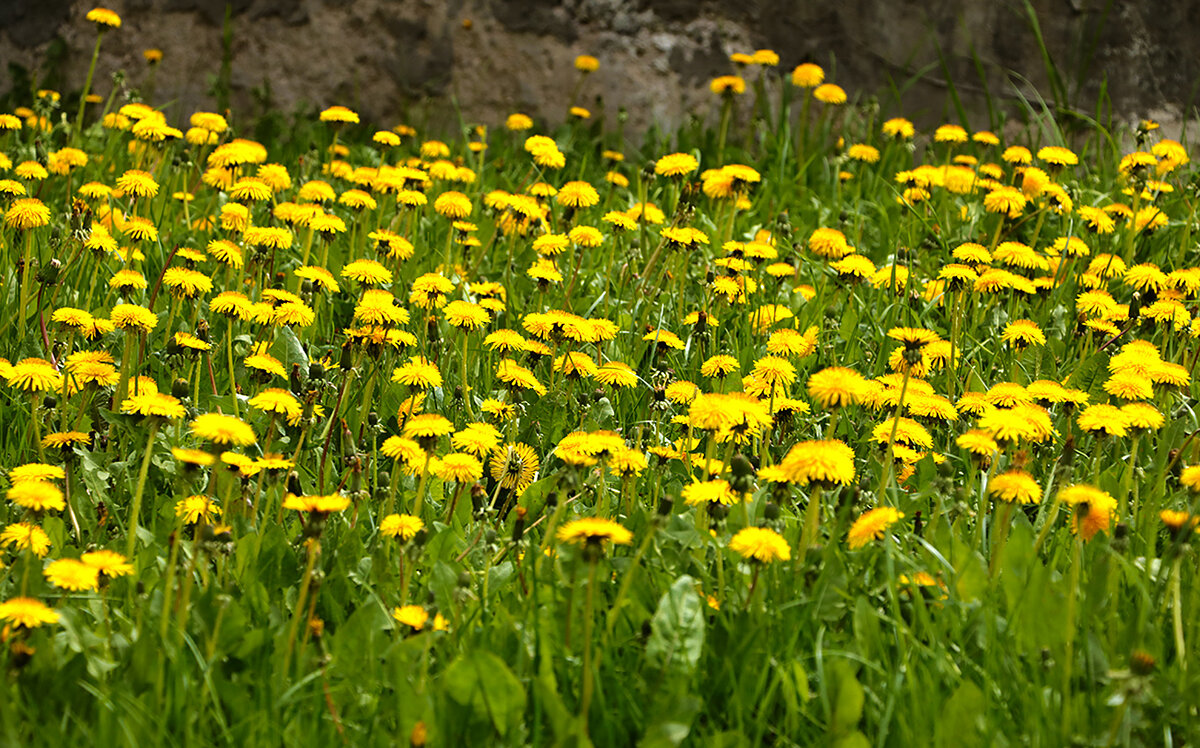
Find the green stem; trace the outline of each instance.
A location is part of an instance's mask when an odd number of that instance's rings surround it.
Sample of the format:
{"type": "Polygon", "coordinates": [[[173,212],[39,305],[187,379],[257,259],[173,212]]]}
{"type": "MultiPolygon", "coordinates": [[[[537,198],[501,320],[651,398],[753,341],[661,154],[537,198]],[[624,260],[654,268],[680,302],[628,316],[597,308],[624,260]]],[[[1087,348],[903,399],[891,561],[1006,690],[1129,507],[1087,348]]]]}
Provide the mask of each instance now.
{"type": "Polygon", "coordinates": [[[291,657],[294,649],[299,620],[303,614],[316,558],[320,551],[320,538],[312,538],[308,543],[308,557],[292,618],[289,625],[288,640],[285,654],[283,671],[285,675],[289,672],[291,657]]]}
{"type": "Polygon", "coordinates": [[[156,435],[160,426],[158,419],[154,419],[151,423],[143,458],[139,473],[138,481],[129,517],[126,557],[132,561],[137,541],[137,531],[139,524],[139,517],[156,435]]]}
{"type": "Polygon", "coordinates": [[[583,623],[583,643],[584,647],[582,692],[579,718],[583,735],[588,735],[588,714],[594,686],[593,665],[593,651],[592,633],[597,561],[590,561],[589,566],[588,587],[585,605],[585,615],[583,623]]]}
{"type": "Polygon", "coordinates": [[[234,350],[233,343],[234,339],[233,330],[234,321],[231,316],[228,320],[227,347],[229,386],[232,399],[233,412],[235,416],[240,417],[237,393],[237,384],[235,375],[234,350]]]}
{"type": "Polygon", "coordinates": [[[422,514],[426,485],[429,473],[429,465],[432,455],[432,451],[427,451],[426,456],[424,461],[415,499],[414,512],[414,516],[422,519],[422,514]]]}
{"type": "Polygon", "coordinates": [[[468,347],[469,338],[465,330],[462,333],[462,352],[461,363],[462,377],[463,397],[469,422],[476,420],[473,413],[472,400],[469,385],[467,365],[468,347]]]}
{"type": "Polygon", "coordinates": [[[1075,620],[1079,593],[1079,581],[1082,562],[1082,539],[1076,538],[1073,542],[1073,550],[1067,590],[1067,607],[1065,625],[1065,637],[1066,641],[1063,668],[1062,695],[1062,735],[1065,743],[1070,734],[1071,716],[1071,683],[1074,661],[1075,620]]]}
{"type": "Polygon", "coordinates": [[[98,34],[83,88],[80,94],[80,99],[77,114],[75,131],[73,134],[75,139],[81,137],[82,133],[82,124],[88,96],[90,92],[101,44],[104,34],[104,27],[98,27],[98,34]]]}

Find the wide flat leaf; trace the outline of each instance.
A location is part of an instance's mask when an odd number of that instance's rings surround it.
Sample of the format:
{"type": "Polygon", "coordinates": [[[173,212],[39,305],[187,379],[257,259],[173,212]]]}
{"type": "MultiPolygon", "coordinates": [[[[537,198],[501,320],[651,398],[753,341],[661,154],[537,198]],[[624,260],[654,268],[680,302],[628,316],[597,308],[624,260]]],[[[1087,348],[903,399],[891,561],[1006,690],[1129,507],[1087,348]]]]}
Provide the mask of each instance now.
{"type": "Polygon", "coordinates": [[[442,681],[451,700],[463,706],[469,706],[477,717],[490,721],[500,735],[504,736],[519,723],[525,710],[526,694],[522,684],[500,658],[487,651],[477,650],[459,658],[447,668],[442,681]]]}
{"type": "Polygon", "coordinates": [[[661,598],[651,622],[651,634],[646,646],[646,654],[649,661],[656,668],[679,675],[691,675],[695,670],[702,651],[705,633],[702,603],[696,589],[696,581],[689,576],[685,575],[678,578],[661,598]]]}

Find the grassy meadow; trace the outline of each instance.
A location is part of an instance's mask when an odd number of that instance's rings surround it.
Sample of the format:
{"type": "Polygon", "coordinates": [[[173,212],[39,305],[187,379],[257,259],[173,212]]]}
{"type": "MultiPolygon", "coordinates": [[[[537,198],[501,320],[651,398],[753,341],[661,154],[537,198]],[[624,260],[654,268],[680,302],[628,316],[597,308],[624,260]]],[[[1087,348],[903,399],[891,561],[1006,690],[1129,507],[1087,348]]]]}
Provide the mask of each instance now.
{"type": "MultiPolygon", "coordinates": [[[[0,118],[0,739],[5,745],[535,745],[752,746],[1191,745],[1200,741],[1200,592],[1196,554],[1200,458],[1193,374],[1200,351],[1197,179],[1185,139],[1168,139],[1154,122],[1057,125],[1048,106],[1028,105],[1022,121],[950,122],[926,131],[807,64],[785,69],[773,51],[732,55],[728,75],[713,79],[711,118],[632,140],[618,123],[576,105],[594,98],[596,58],[579,56],[562,94],[566,121],[543,123],[523,114],[439,132],[369,121],[332,101],[292,124],[203,111],[175,120],[93,68],[75,93],[32,90],[0,118]]],[[[120,17],[98,8],[82,20],[104,45],[119,43],[120,17]]]]}

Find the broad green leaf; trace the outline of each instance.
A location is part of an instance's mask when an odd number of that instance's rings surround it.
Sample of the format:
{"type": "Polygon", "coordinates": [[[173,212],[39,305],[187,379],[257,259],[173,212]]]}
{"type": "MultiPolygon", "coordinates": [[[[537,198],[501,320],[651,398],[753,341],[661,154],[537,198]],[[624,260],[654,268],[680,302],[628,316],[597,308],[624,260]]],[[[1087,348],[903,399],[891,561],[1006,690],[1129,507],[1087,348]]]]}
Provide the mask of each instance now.
{"type": "Polygon", "coordinates": [[[836,740],[834,744],[834,748],[870,748],[871,743],[862,732],[856,730],[836,740]]]}
{"type": "Polygon", "coordinates": [[[277,346],[281,355],[280,359],[286,369],[290,369],[293,364],[299,364],[303,369],[307,369],[309,362],[306,352],[292,328],[287,326],[277,328],[277,346]]]}
{"type": "Polygon", "coordinates": [[[945,702],[940,719],[936,721],[936,745],[941,746],[952,746],[966,748],[983,744],[981,732],[985,707],[983,692],[971,681],[964,681],[945,702]]]}
{"type": "Polygon", "coordinates": [[[661,598],[651,622],[651,634],[646,646],[647,659],[656,668],[682,675],[691,675],[695,670],[702,651],[705,633],[702,602],[696,590],[696,581],[689,576],[685,575],[678,578],[668,591],[661,598]]]}
{"type": "Polygon", "coordinates": [[[831,730],[834,735],[842,734],[856,726],[862,717],[865,695],[864,689],[857,679],[854,669],[850,664],[844,661],[836,661],[831,667],[835,693],[833,701],[833,710],[831,730]]]}
{"type": "Polygon", "coordinates": [[[461,706],[469,706],[478,717],[490,721],[500,735],[505,736],[521,721],[526,705],[526,693],[521,683],[502,660],[493,653],[483,650],[476,650],[461,657],[448,667],[443,677],[443,684],[449,697],[461,706]]]}

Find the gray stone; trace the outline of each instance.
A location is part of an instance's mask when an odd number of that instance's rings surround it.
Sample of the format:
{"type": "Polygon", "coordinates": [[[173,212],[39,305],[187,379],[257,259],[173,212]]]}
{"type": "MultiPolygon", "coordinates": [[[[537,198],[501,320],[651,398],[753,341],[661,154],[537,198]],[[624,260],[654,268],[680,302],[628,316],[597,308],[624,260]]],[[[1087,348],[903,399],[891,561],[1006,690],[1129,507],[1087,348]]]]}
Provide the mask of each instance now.
{"type": "MultiPolygon", "coordinates": [[[[945,0],[842,0],[839,4],[806,0],[448,0],[233,0],[233,101],[236,112],[252,112],[252,90],[269,81],[275,105],[285,110],[346,104],[383,127],[397,123],[418,105],[430,117],[450,120],[452,91],[468,120],[495,124],[518,108],[544,121],[561,121],[578,75],[571,62],[581,52],[598,56],[602,69],[585,80],[577,101],[606,109],[593,114],[610,118],[622,107],[629,112],[628,132],[635,133],[654,123],[677,125],[693,113],[711,117],[719,107],[707,87],[711,77],[734,72],[729,53],[771,47],[782,60],[769,77],[785,76],[798,62],[815,61],[853,97],[876,95],[886,115],[905,114],[927,127],[956,118],[947,92],[953,84],[977,129],[988,126],[986,95],[1020,116],[1023,97],[1059,106],[1022,2],[968,3],[945,0]],[[902,102],[889,92],[907,86],[902,102]]],[[[1131,120],[1154,112],[1179,117],[1193,109],[1200,65],[1192,41],[1200,30],[1200,5],[1193,3],[1031,0],[1052,58],[1061,71],[1070,105],[1091,116],[1103,91],[1115,114],[1131,120]]],[[[125,69],[129,87],[140,87],[148,76],[141,50],[156,46],[166,54],[156,74],[156,99],[173,103],[169,112],[178,122],[194,111],[214,107],[207,85],[220,66],[226,0],[110,0],[124,26],[105,35],[94,91],[107,96],[112,71],[125,69]]],[[[96,32],[83,18],[95,0],[0,0],[0,93],[11,87],[10,63],[30,70],[36,80],[82,85],[96,32]],[[66,55],[47,56],[53,45],[66,55]]]]}

